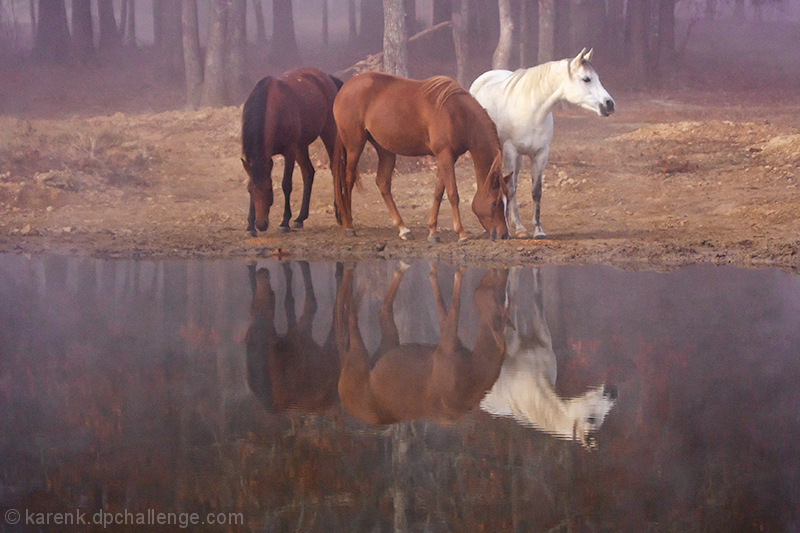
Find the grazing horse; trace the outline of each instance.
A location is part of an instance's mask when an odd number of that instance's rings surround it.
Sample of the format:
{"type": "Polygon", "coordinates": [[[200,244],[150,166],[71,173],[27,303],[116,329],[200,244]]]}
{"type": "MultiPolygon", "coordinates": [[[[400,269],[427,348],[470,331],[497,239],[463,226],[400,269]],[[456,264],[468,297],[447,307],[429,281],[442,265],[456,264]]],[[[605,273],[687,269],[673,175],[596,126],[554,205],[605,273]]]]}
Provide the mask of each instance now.
{"type": "Polygon", "coordinates": [[[452,79],[440,76],[421,81],[406,79],[370,71],[352,78],[341,87],[333,106],[338,132],[332,167],[338,218],[349,236],[354,234],[352,212],[352,189],[358,178],[358,162],[367,141],[375,147],[378,157],[377,184],[401,238],[405,240],[414,238],[397,210],[391,191],[391,181],[397,155],[413,156],[434,155],[438,168],[433,206],[429,219],[429,241],[438,243],[437,224],[439,210],[445,189],[452,207],[454,229],[462,242],[469,237],[460,220],[455,164],[459,156],[469,150],[473,159],[477,183],[477,191],[472,202],[472,208],[486,232],[494,238],[507,238],[506,203],[507,179],[502,176],[502,151],[496,128],[488,114],[473,98],[452,79]]]}
{"type": "Polygon", "coordinates": [[[278,78],[266,77],[258,82],[244,104],[242,122],[243,165],[249,177],[248,188],[250,199],[247,232],[256,237],[256,228],[261,231],[267,231],[269,213],[273,200],[272,176],[273,156],[282,154],[285,164],[282,185],[285,202],[283,220],[277,231],[288,232],[291,213],[290,198],[295,160],[299,164],[303,179],[303,196],[300,212],[293,225],[300,229],[308,215],[310,198],[315,171],[310,159],[308,147],[318,137],[322,139],[331,162],[336,132],[332,111],[333,101],[343,82],[314,68],[302,68],[286,72],[278,78]]]}
{"type": "MultiPolygon", "coordinates": [[[[251,307],[252,323],[246,335],[248,382],[251,390],[268,412],[282,412],[288,409],[296,409],[308,412],[321,412],[337,403],[337,384],[339,376],[339,364],[333,323],[326,340],[322,346],[315,344],[312,335],[312,326],[317,306],[308,263],[302,260],[299,264],[302,275],[305,293],[302,313],[298,321],[295,312],[295,303],[293,292],[291,262],[282,263],[287,290],[284,303],[287,320],[287,332],[283,335],[278,334],[275,327],[276,295],[271,285],[269,270],[263,268],[256,270],[255,264],[248,267],[253,297],[251,307]]],[[[337,266],[337,281],[341,276],[341,268],[337,266]]]]}
{"type": "Polygon", "coordinates": [[[558,101],[567,101],[603,116],[613,113],[615,106],[613,99],[603,87],[596,72],[590,62],[593,51],[583,49],[575,58],[549,62],[531,68],[514,71],[500,70],[488,71],[477,78],[470,87],[470,92],[488,112],[496,124],[499,136],[503,144],[504,168],[512,172],[509,188],[508,222],[515,227],[515,236],[528,239],[527,229],[523,225],[520,217],[516,195],[519,173],[521,169],[523,156],[527,155],[531,159],[534,238],[542,239],[546,238],[540,223],[540,207],[542,191],[542,176],[549,152],[549,144],[553,135],[553,121],[552,110],[558,101]]]}
{"type": "Polygon", "coordinates": [[[519,267],[513,267],[508,279],[508,298],[510,303],[511,326],[506,329],[507,354],[498,379],[490,391],[481,402],[481,409],[495,416],[511,417],[522,424],[532,426],[556,437],[578,441],[588,450],[597,449],[596,434],[617,399],[617,387],[600,385],[575,398],[563,399],[554,390],[557,370],[551,337],[544,315],[543,298],[539,268],[534,269],[533,312],[531,317],[522,317],[514,302],[519,289],[519,267]]]}
{"type": "Polygon", "coordinates": [[[505,271],[488,271],[473,294],[478,316],[477,335],[474,350],[469,350],[460,343],[457,330],[460,311],[463,269],[456,270],[452,298],[449,309],[445,308],[438,282],[436,267],[431,265],[430,278],[436,300],[441,340],[436,346],[417,343],[401,344],[393,312],[393,302],[407,266],[403,265],[395,272],[380,311],[381,344],[371,359],[360,333],[356,308],[359,300],[353,297],[353,268],[345,270],[338,293],[335,314],[337,343],[341,360],[341,374],[338,387],[342,406],[357,419],[369,424],[387,424],[423,418],[442,424],[451,423],[476,407],[498,377],[505,352],[503,329],[506,320],[504,290],[507,278],[505,271]]]}

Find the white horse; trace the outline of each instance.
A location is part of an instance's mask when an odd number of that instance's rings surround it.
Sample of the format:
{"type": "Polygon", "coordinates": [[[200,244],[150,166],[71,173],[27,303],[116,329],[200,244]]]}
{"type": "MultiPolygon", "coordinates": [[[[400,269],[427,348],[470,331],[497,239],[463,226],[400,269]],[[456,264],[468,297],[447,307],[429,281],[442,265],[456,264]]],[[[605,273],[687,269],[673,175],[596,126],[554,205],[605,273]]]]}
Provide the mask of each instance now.
{"type": "Polygon", "coordinates": [[[590,62],[593,52],[584,48],[575,58],[549,62],[534,67],[513,72],[506,70],[494,70],[484,73],[474,81],[469,91],[488,112],[496,125],[503,148],[505,173],[514,172],[509,184],[508,222],[515,227],[515,235],[520,238],[528,238],[527,230],[522,224],[516,198],[518,179],[524,154],[529,156],[532,164],[531,173],[533,181],[532,193],[534,208],[532,223],[535,227],[534,238],[541,239],[546,238],[540,223],[540,206],[542,190],[542,174],[547,161],[553,130],[552,108],[560,101],[567,101],[606,117],[615,110],[614,101],[602,85],[596,72],[590,62]]]}
{"type": "Polygon", "coordinates": [[[507,295],[510,305],[511,326],[507,327],[505,333],[507,353],[497,380],[481,402],[481,409],[495,416],[512,417],[521,424],[534,427],[559,438],[578,441],[589,451],[597,448],[596,435],[605,418],[616,402],[617,396],[617,387],[601,385],[591,388],[581,396],[568,399],[561,398],[554,389],[557,371],[551,336],[545,320],[539,268],[534,269],[534,309],[531,317],[523,317],[514,302],[519,283],[519,267],[513,267],[509,275],[507,289],[507,295]]]}

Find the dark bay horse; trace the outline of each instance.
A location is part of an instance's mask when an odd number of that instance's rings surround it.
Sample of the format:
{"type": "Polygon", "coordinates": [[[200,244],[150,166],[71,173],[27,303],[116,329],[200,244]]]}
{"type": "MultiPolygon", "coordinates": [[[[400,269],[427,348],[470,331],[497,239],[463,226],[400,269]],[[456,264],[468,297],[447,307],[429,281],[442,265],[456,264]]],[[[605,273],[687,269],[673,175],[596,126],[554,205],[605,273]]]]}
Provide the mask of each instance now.
{"type": "Polygon", "coordinates": [[[283,220],[277,231],[288,232],[291,215],[290,199],[294,162],[298,161],[302,174],[304,187],[300,212],[293,225],[299,229],[308,216],[310,197],[315,171],[310,159],[308,146],[320,136],[332,162],[336,128],[332,112],[333,101],[343,82],[315,68],[302,68],[286,72],[278,78],[266,77],[259,81],[244,104],[242,126],[243,165],[249,177],[248,188],[250,199],[247,231],[251,236],[256,236],[256,228],[261,231],[267,231],[269,213],[273,200],[272,176],[273,156],[280,155],[284,156],[285,165],[282,186],[285,202],[283,220]]]}
{"type": "Polygon", "coordinates": [[[421,81],[400,78],[380,73],[370,72],[353,77],[342,86],[334,102],[333,111],[338,131],[332,168],[337,211],[337,217],[348,235],[354,235],[352,212],[352,189],[358,179],[357,164],[367,141],[375,147],[378,157],[377,184],[402,239],[411,239],[412,235],[399,213],[391,194],[391,181],[397,155],[414,156],[432,155],[436,157],[438,169],[432,209],[429,220],[429,241],[438,242],[437,223],[441,200],[446,189],[453,211],[454,230],[462,241],[469,237],[462,225],[458,208],[459,200],[455,172],[455,161],[468,150],[473,158],[477,183],[477,191],[472,202],[472,208],[486,232],[494,238],[508,238],[506,214],[507,177],[502,176],[502,151],[496,128],[488,114],[472,96],[452,79],[440,76],[421,81]]]}
{"type": "MultiPolygon", "coordinates": [[[[286,289],[284,304],[288,329],[284,335],[278,334],[275,327],[276,295],[272,287],[269,270],[263,268],[256,270],[255,264],[248,267],[253,297],[251,307],[252,322],[246,335],[248,382],[251,390],[268,412],[276,413],[292,409],[308,412],[322,413],[338,403],[337,385],[339,374],[339,362],[333,322],[325,343],[317,345],[312,336],[312,324],[317,311],[317,305],[308,262],[300,261],[299,265],[303,280],[305,294],[301,317],[296,316],[291,262],[283,262],[283,267],[286,289]]],[[[337,280],[341,278],[342,268],[337,264],[337,280]]]]}
{"type": "Polygon", "coordinates": [[[358,298],[353,296],[354,282],[353,268],[345,269],[337,294],[335,317],[337,343],[341,360],[341,372],[338,389],[342,406],[357,419],[369,424],[387,424],[423,418],[442,424],[451,424],[468,412],[477,409],[482,399],[498,378],[506,352],[504,330],[506,322],[505,295],[507,272],[500,270],[486,272],[472,297],[478,314],[476,342],[472,350],[463,346],[458,336],[463,270],[457,270],[454,277],[453,294],[449,308],[445,306],[439,286],[436,267],[431,265],[430,278],[436,302],[441,338],[437,345],[414,343],[401,344],[393,310],[393,302],[406,267],[396,270],[379,313],[381,340],[377,353],[370,357],[360,332],[357,313],[358,298]]]}

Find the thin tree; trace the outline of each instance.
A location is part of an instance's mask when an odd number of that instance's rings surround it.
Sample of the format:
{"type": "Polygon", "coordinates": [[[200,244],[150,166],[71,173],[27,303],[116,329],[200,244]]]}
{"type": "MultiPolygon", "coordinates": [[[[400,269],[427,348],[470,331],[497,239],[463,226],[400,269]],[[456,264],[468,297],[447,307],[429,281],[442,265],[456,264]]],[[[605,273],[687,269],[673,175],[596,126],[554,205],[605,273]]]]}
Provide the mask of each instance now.
{"type": "Polygon", "coordinates": [[[263,9],[262,0],[253,0],[253,5],[255,17],[256,27],[256,36],[258,44],[265,44],[267,41],[265,29],[265,25],[263,9]]]}
{"type": "Polygon", "coordinates": [[[659,68],[662,72],[672,67],[675,49],[675,0],[659,0],[658,27],[658,58],[659,68]]]}
{"type": "Polygon", "coordinates": [[[227,14],[228,0],[210,0],[207,47],[205,62],[203,88],[201,96],[201,105],[216,107],[224,105],[226,101],[225,78],[225,67],[224,69],[227,14]]]}
{"type": "Polygon", "coordinates": [[[630,83],[633,88],[640,88],[645,82],[648,76],[649,36],[648,29],[648,25],[650,18],[650,4],[649,0],[639,0],[628,4],[628,8],[631,25],[631,57],[629,67],[630,79],[630,83]]]}
{"type": "Polygon", "coordinates": [[[113,49],[118,48],[121,44],[120,34],[116,24],[114,9],[112,0],[98,0],[99,40],[99,47],[102,49],[113,49]]]}
{"type": "Polygon", "coordinates": [[[359,36],[360,46],[370,53],[380,50],[382,47],[384,31],[384,18],[382,0],[361,0],[360,23],[360,29],[359,36]]]}
{"type": "Polygon", "coordinates": [[[92,18],[91,5],[91,0],[72,0],[72,12],[71,16],[72,24],[72,39],[73,53],[76,60],[85,65],[94,58],[94,42],[92,18]]]}
{"type": "Polygon", "coordinates": [[[186,107],[190,109],[196,109],[200,102],[202,92],[203,78],[202,65],[200,55],[200,50],[197,5],[196,0],[182,0],[181,4],[182,12],[182,36],[186,82],[186,107]]]}
{"type": "Polygon", "coordinates": [[[389,74],[406,78],[409,76],[408,64],[407,39],[405,21],[406,16],[404,0],[383,0],[384,12],[383,71],[389,74]]]}
{"type": "Polygon", "coordinates": [[[123,16],[121,22],[122,36],[123,34],[122,43],[124,47],[132,48],[136,48],[136,25],[135,21],[136,17],[135,10],[135,0],[123,0],[122,9],[123,16]]]}
{"type": "Polygon", "coordinates": [[[356,11],[356,4],[355,0],[348,0],[347,6],[348,8],[348,42],[352,44],[357,40],[358,36],[357,28],[356,11]]]}
{"type": "Polygon", "coordinates": [[[468,35],[469,21],[469,0],[452,0],[452,11],[453,37],[456,59],[456,78],[459,84],[465,88],[469,88],[470,80],[468,69],[469,63],[469,39],[468,35]]]}
{"type": "Polygon", "coordinates": [[[227,37],[227,59],[226,64],[228,89],[228,95],[237,99],[247,90],[247,83],[245,79],[246,28],[246,0],[231,0],[230,3],[228,20],[226,29],[227,37]]]}
{"type": "Polygon", "coordinates": [[[555,31],[556,15],[555,0],[539,0],[539,36],[538,59],[539,64],[554,60],[555,58],[555,31]]]}
{"type": "Polygon", "coordinates": [[[328,0],[322,0],[322,41],[323,47],[327,48],[329,41],[329,21],[328,4],[328,0]]]}
{"type": "Polygon", "coordinates": [[[287,67],[295,65],[300,62],[300,56],[295,35],[295,29],[292,5],[292,0],[273,0],[273,28],[270,55],[272,62],[283,67],[287,67]]]}
{"type": "Polygon", "coordinates": [[[514,27],[511,6],[511,0],[498,0],[500,29],[500,34],[497,46],[494,52],[492,62],[492,69],[508,69],[510,60],[514,27]]]}

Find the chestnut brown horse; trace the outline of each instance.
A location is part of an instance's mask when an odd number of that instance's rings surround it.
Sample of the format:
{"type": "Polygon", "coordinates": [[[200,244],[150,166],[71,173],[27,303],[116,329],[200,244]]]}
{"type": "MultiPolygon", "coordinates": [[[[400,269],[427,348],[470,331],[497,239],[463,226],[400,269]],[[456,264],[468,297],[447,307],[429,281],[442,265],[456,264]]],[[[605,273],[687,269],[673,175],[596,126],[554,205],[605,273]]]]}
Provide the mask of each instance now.
{"type": "Polygon", "coordinates": [[[315,171],[309,156],[308,146],[319,137],[323,140],[331,162],[336,130],[332,112],[333,101],[343,82],[315,68],[301,68],[286,72],[278,78],[266,77],[259,81],[244,104],[242,122],[243,165],[249,177],[248,188],[250,199],[247,231],[251,236],[256,236],[256,228],[261,231],[267,231],[269,213],[273,200],[272,176],[273,156],[282,154],[285,164],[282,185],[285,202],[283,220],[277,231],[288,232],[291,213],[290,198],[295,160],[299,164],[303,179],[303,196],[300,212],[293,225],[300,229],[308,215],[310,198],[315,171]]]}
{"type": "Polygon", "coordinates": [[[468,150],[473,159],[478,189],[472,201],[472,208],[487,233],[493,237],[507,238],[506,199],[508,178],[502,176],[502,151],[496,128],[488,114],[470,94],[450,78],[439,76],[421,81],[401,78],[369,71],[345,82],[335,100],[333,110],[338,132],[332,168],[337,211],[337,217],[348,235],[354,235],[352,211],[352,189],[358,179],[358,162],[367,141],[375,147],[378,157],[377,184],[402,239],[412,239],[412,233],[405,225],[392,197],[391,181],[397,155],[413,156],[434,155],[438,168],[433,204],[429,220],[429,241],[438,242],[437,223],[441,200],[446,189],[452,208],[454,229],[461,241],[469,238],[461,223],[454,162],[468,150]]]}
{"type": "Polygon", "coordinates": [[[445,307],[439,286],[436,267],[431,265],[430,278],[436,302],[441,338],[437,345],[415,343],[401,344],[393,312],[393,302],[405,270],[404,265],[396,270],[380,311],[381,344],[371,360],[377,359],[373,366],[360,332],[357,314],[358,298],[353,297],[354,273],[353,268],[345,269],[337,295],[335,318],[337,343],[341,360],[341,372],[338,387],[341,404],[351,415],[365,423],[386,424],[423,418],[442,424],[452,423],[468,412],[477,409],[483,397],[498,378],[505,354],[504,328],[506,323],[505,290],[507,275],[505,271],[489,271],[483,277],[473,296],[478,318],[476,341],[472,351],[463,346],[458,336],[463,270],[456,270],[452,298],[449,309],[445,307]]]}
{"type": "MultiPolygon", "coordinates": [[[[317,304],[308,263],[302,260],[299,264],[302,276],[305,294],[302,313],[298,320],[295,311],[294,289],[292,281],[292,264],[288,262],[283,263],[286,292],[284,303],[288,330],[282,335],[278,334],[275,327],[276,295],[271,285],[270,274],[266,268],[256,269],[255,264],[248,267],[253,296],[251,307],[252,322],[246,335],[248,383],[251,390],[268,412],[276,413],[291,409],[321,413],[338,403],[337,384],[339,376],[339,361],[333,322],[326,341],[320,346],[312,338],[312,324],[317,311],[317,304]]],[[[341,266],[337,265],[337,281],[341,278],[341,266]]]]}

